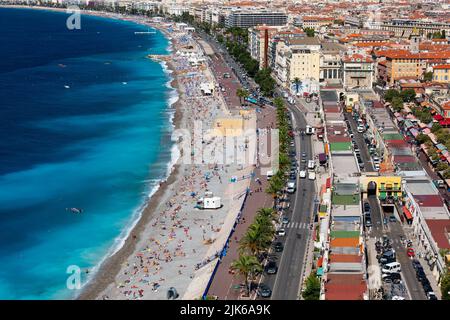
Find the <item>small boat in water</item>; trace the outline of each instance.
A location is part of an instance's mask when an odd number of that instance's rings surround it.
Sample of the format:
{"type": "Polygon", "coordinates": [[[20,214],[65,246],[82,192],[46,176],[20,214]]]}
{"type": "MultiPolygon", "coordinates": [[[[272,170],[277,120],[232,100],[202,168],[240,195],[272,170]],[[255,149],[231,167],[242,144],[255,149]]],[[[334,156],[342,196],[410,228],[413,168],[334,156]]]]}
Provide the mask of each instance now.
{"type": "Polygon", "coordinates": [[[64,88],[69,89],[71,87],[68,85],[64,85],[64,88]]]}
{"type": "Polygon", "coordinates": [[[58,64],[59,67],[64,68],[67,66],[63,64],[58,64]]]}
{"type": "Polygon", "coordinates": [[[126,85],[128,83],[126,82],[122,82],[123,85],[126,85]]]}
{"type": "Polygon", "coordinates": [[[83,211],[83,209],[74,207],[70,208],[66,208],[66,211],[70,211],[75,214],[81,214],[83,211]]]}

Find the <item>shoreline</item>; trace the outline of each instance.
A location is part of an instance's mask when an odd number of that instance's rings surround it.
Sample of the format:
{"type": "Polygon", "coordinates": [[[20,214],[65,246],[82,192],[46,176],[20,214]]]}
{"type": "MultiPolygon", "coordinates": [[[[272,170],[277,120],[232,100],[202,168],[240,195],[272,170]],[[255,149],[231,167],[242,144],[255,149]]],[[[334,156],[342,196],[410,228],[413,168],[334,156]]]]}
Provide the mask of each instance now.
{"type": "MultiPolygon", "coordinates": [[[[167,168],[168,174],[159,180],[159,185],[156,185],[157,190],[152,194],[147,196],[142,205],[137,210],[141,211],[136,220],[129,220],[130,226],[129,230],[123,229],[122,232],[126,232],[127,236],[122,241],[123,245],[115,247],[113,243],[109,249],[95,267],[78,293],[73,295],[70,300],[94,300],[114,281],[116,276],[120,271],[123,262],[134,253],[139,236],[143,231],[153,217],[160,200],[164,197],[170,186],[179,179],[179,165],[177,165],[178,159],[173,159],[173,152],[170,163],[173,164],[167,168]]],[[[161,67],[166,75],[169,79],[166,86],[169,92],[175,90],[177,99],[174,103],[170,103],[171,95],[167,99],[167,103],[168,109],[175,109],[174,114],[170,122],[173,131],[179,128],[183,118],[181,107],[181,94],[173,65],[168,61],[164,61],[165,67],[160,63],[161,67]]],[[[142,22],[132,16],[117,15],[113,13],[81,10],[81,14],[109,19],[132,22],[140,25],[149,26],[159,30],[169,43],[166,49],[168,57],[172,54],[173,44],[168,35],[165,31],[152,24],[142,22]]],[[[37,6],[11,5],[0,5],[0,8],[28,9],[66,13],[66,9],[37,6]]],[[[172,146],[178,148],[176,143],[172,146]]],[[[114,240],[119,237],[120,233],[114,240]]]]}
{"type": "MultiPolygon", "coordinates": [[[[115,239],[120,238],[120,248],[115,241],[108,251],[87,276],[81,288],[69,298],[78,300],[99,299],[130,299],[134,300],[151,299],[166,299],[165,291],[172,287],[178,291],[180,299],[197,299],[202,296],[215,267],[218,258],[238,216],[244,199],[243,195],[248,191],[251,179],[247,180],[253,170],[253,165],[242,166],[235,162],[229,163],[216,162],[184,163],[179,141],[172,145],[179,150],[178,154],[172,151],[171,158],[172,169],[168,165],[167,177],[161,179],[154,194],[149,193],[140,208],[140,214],[131,216],[129,222],[115,239]],[[213,211],[199,210],[195,204],[206,191],[221,197],[221,207],[213,211]],[[240,181],[229,183],[235,176],[243,176],[240,181]],[[179,158],[174,162],[174,154],[179,158]]],[[[84,14],[130,22],[156,29],[162,33],[169,43],[165,53],[152,60],[160,64],[169,77],[166,87],[176,89],[177,99],[175,103],[167,103],[170,109],[176,109],[171,121],[172,130],[187,130],[193,136],[196,122],[201,120],[206,129],[218,127],[221,121],[228,123],[231,113],[209,64],[192,66],[186,57],[179,54],[178,50],[195,50],[207,59],[211,59],[200,42],[168,29],[167,22],[151,22],[149,17],[119,15],[94,11],[80,11],[84,14]],[[202,95],[201,86],[203,82],[208,82],[216,88],[210,96],[202,95]]],[[[256,128],[256,114],[245,119],[239,119],[243,128],[256,128]]],[[[38,7],[16,6],[22,8],[59,11],[65,12],[65,9],[38,7]]],[[[234,145],[235,151],[247,152],[245,143],[234,145]]],[[[216,143],[214,134],[201,141],[206,144],[216,143]]],[[[191,159],[196,152],[198,147],[191,141],[191,159]]],[[[146,58],[153,58],[149,53],[146,58]]]]}

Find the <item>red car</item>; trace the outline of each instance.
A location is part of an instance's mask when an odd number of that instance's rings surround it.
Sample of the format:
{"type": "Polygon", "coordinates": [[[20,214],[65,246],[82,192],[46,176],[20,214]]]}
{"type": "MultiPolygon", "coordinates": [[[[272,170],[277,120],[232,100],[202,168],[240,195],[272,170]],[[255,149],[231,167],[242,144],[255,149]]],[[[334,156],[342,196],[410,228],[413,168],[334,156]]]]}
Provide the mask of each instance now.
{"type": "Polygon", "coordinates": [[[407,252],[408,257],[415,257],[415,253],[413,248],[409,248],[408,247],[407,252]]]}

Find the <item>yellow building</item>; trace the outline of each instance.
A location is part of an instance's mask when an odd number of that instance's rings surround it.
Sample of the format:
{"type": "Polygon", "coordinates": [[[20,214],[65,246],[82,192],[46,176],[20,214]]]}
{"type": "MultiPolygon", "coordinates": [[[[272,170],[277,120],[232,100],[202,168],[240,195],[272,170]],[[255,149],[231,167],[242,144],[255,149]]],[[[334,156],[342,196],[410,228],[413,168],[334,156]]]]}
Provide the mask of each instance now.
{"type": "Polygon", "coordinates": [[[446,64],[444,65],[439,65],[434,67],[433,70],[433,79],[435,82],[444,83],[450,83],[450,64],[446,64]]]}
{"type": "Polygon", "coordinates": [[[306,50],[300,49],[292,49],[287,61],[288,77],[288,81],[292,82],[295,78],[299,78],[300,80],[307,79],[313,79],[319,82],[320,72],[320,55],[319,51],[306,50]]]}
{"type": "Polygon", "coordinates": [[[361,188],[362,192],[366,192],[367,194],[371,194],[375,193],[378,198],[383,199],[389,196],[393,196],[395,198],[400,198],[402,195],[402,178],[399,176],[361,176],[360,180],[361,188]]]}
{"type": "Polygon", "coordinates": [[[385,57],[386,73],[386,79],[388,84],[392,85],[396,82],[402,79],[407,79],[420,80],[427,66],[430,61],[445,63],[450,57],[450,51],[424,52],[413,53],[407,50],[386,50],[384,51],[377,51],[376,54],[379,57],[385,57]]]}

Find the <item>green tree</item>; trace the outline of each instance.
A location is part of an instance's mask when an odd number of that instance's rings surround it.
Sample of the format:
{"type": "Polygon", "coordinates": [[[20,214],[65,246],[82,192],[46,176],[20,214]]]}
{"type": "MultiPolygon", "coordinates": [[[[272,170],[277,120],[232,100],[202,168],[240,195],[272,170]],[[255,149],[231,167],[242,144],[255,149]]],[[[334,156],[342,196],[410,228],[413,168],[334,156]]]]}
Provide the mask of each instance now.
{"type": "Polygon", "coordinates": [[[449,179],[450,177],[450,169],[448,169],[444,171],[443,175],[444,179],[449,179]]]}
{"type": "Polygon", "coordinates": [[[306,300],[319,300],[320,298],[320,282],[317,276],[313,273],[311,273],[306,280],[306,287],[302,294],[302,297],[306,300]]]}
{"type": "Polygon", "coordinates": [[[397,90],[393,89],[388,89],[390,90],[387,90],[384,96],[384,99],[389,102],[391,102],[392,101],[394,97],[399,97],[400,95],[400,94],[397,90]]]}
{"type": "Polygon", "coordinates": [[[448,169],[449,168],[448,164],[443,162],[439,162],[436,167],[436,170],[439,171],[444,171],[448,169]]]}
{"type": "Polygon", "coordinates": [[[399,112],[403,109],[403,102],[402,98],[398,97],[394,97],[391,102],[392,108],[393,106],[394,111],[399,112]]]}
{"type": "Polygon", "coordinates": [[[304,28],[303,30],[307,35],[309,37],[314,37],[315,35],[315,30],[313,28],[307,27],[308,28],[304,28]]]}
{"type": "Polygon", "coordinates": [[[409,102],[414,100],[416,96],[416,93],[414,89],[408,89],[400,92],[400,96],[403,100],[405,102],[409,102]]]}
{"type": "Polygon", "coordinates": [[[434,122],[431,128],[432,133],[436,133],[440,131],[441,129],[442,131],[442,126],[438,123],[436,122],[435,124],[434,122]]]}
{"type": "Polygon", "coordinates": [[[244,277],[245,285],[248,296],[250,293],[250,278],[254,276],[257,272],[262,272],[262,267],[261,265],[255,256],[241,254],[238,259],[233,262],[230,268],[235,271],[240,275],[244,277]]]}
{"type": "Polygon", "coordinates": [[[429,136],[422,133],[421,133],[416,136],[416,141],[420,143],[421,144],[425,143],[429,141],[431,142],[431,140],[429,136]]]}
{"type": "Polygon", "coordinates": [[[238,88],[236,91],[236,94],[239,98],[240,103],[242,106],[243,102],[242,104],[242,100],[243,98],[245,102],[245,97],[246,99],[249,95],[250,94],[246,90],[242,88],[238,88]]]}
{"type": "Polygon", "coordinates": [[[450,274],[447,270],[447,272],[443,277],[441,280],[441,285],[440,283],[441,288],[442,300],[450,300],[450,274]]]}
{"type": "Polygon", "coordinates": [[[429,71],[431,72],[425,72],[423,75],[424,80],[425,82],[429,82],[432,81],[433,76],[433,72],[429,71]]]}
{"type": "Polygon", "coordinates": [[[299,87],[301,83],[301,80],[297,77],[296,76],[292,82],[295,84],[296,92],[297,95],[299,91],[299,87]]]}
{"type": "Polygon", "coordinates": [[[268,239],[263,238],[264,236],[263,231],[260,225],[256,224],[252,224],[248,229],[240,241],[239,246],[239,250],[242,254],[248,251],[251,255],[256,256],[260,251],[264,249],[263,243],[268,239]]]}

